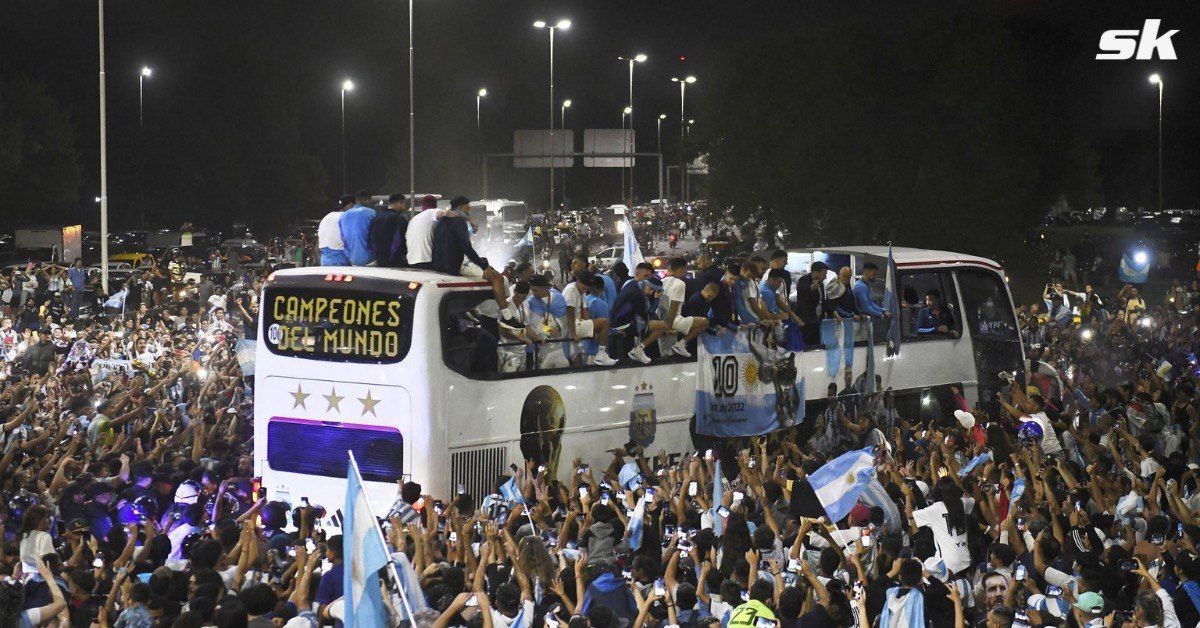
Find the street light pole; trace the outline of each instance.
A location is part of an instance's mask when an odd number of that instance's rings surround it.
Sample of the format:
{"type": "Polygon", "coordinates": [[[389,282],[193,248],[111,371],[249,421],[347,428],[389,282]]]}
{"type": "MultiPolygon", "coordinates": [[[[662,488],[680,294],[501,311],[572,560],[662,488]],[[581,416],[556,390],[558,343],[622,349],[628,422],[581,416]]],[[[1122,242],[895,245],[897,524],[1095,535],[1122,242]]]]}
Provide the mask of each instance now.
{"type": "Polygon", "coordinates": [[[99,89],[100,163],[100,237],[101,259],[101,285],[103,292],[107,295],[109,288],[108,249],[108,207],[107,182],[106,94],[105,51],[104,22],[104,0],[98,0],[99,28],[99,89]]]}
{"type": "MultiPolygon", "coordinates": [[[[631,111],[633,107],[633,76],[635,63],[644,63],[648,58],[646,54],[639,53],[630,57],[618,57],[619,60],[627,61],[628,65],[628,107],[631,111]]],[[[629,164],[629,182],[628,197],[631,203],[634,195],[633,170],[632,158],[629,164]]],[[[633,131],[633,124],[632,111],[629,114],[629,130],[633,131]]],[[[636,152],[636,147],[634,146],[630,152],[636,152]]]]}
{"type": "Polygon", "coordinates": [[[658,185],[659,183],[658,198],[665,202],[664,188],[663,184],[664,182],[662,166],[662,146],[661,125],[663,120],[667,118],[666,114],[660,114],[657,119],[657,152],[659,153],[658,162],[658,185]]]}
{"type": "Polygon", "coordinates": [[[1161,76],[1156,73],[1149,77],[1150,82],[1157,85],[1158,89],[1158,211],[1161,212],[1163,207],[1163,161],[1162,152],[1163,142],[1162,138],[1163,124],[1163,97],[1164,83],[1161,76]]]}
{"type": "Polygon", "coordinates": [[[476,98],[476,111],[477,133],[477,148],[479,155],[480,169],[480,189],[483,190],[485,186],[483,181],[486,156],[482,147],[481,118],[481,99],[487,96],[488,92],[486,88],[481,88],[477,91],[476,98]]]}
{"type": "MultiPolygon", "coordinates": [[[[626,200],[625,164],[628,158],[624,155],[628,155],[628,136],[626,122],[628,117],[631,121],[632,107],[626,106],[622,112],[622,151],[623,156],[620,171],[621,173],[621,194],[623,205],[626,200]]],[[[632,205],[632,201],[629,201],[627,207],[632,205]]]]}
{"type": "Polygon", "coordinates": [[[345,106],[346,100],[346,93],[353,90],[354,84],[351,80],[347,79],[343,81],[341,88],[341,130],[342,140],[341,144],[342,154],[342,193],[347,193],[347,188],[346,127],[346,110],[345,106]]]}
{"type": "MultiPolygon", "coordinates": [[[[685,119],[686,121],[685,104],[686,86],[689,84],[694,84],[697,80],[695,76],[689,75],[682,78],[672,76],[671,81],[679,84],[680,88],[680,131],[681,145],[685,136],[686,130],[685,119]]],[[[686,169],[686,161],[681,152],[681,159],[680,174],[681,183],[680,187],[681,191],[681,200],[687,202],[686,169]]]]}
{"type": "MultiPolygon", "coordinates": [[[[565,113],[567,109],[571,107],[572,103],[571,99],[565,99],[562,103],[560,109],[560,128],[566,131],[565,120],[565,113]]],[[[564,169],[560,190],[561,195],[565,204],[567,199],[566,184],[567,170],[564,169]]]]}
{"type": "Polygon", "coordinates": [[[148,67],[143,67],[140,72],[139,77],[139,128],[143,127],[144,110],[143,105],[144,79],[148,78],[152,76],[152,69],[148,67]]]}
{"type": "Polygon", "coordinates": [[[550,151],[549,204],[548,212],[554,210],[555,188],[555,166],[554,159],[555,151],[553,109],[555,104],[554,91],[554,49],[555,31],[560,29],[565,30],[570,28],[571,22],[565,19],[560,19],[556,24],[550,25],[543,20],[538,20],[532,25],[536,28],[547,28],[549,32],[549,111],[550,151]]]}

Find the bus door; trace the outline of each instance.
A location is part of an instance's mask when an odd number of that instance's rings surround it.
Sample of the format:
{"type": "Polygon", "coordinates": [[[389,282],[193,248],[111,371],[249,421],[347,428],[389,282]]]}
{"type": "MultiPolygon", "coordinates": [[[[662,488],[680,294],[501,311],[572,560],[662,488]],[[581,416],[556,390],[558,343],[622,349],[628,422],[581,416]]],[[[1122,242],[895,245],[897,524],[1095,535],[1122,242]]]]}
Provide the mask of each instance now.
{"type": "Polygon", "coordinates": [[[971,336],[975,362],[978,375],[980,400],[988,400],[998,391],[1001,384],[998,374],[1002,371],[1009,372],[1023,370],[1023,356],[1012,305],[1006,287],[998,274],[984,269],[960,268],[956,272],[967,329],[971,336]]]}

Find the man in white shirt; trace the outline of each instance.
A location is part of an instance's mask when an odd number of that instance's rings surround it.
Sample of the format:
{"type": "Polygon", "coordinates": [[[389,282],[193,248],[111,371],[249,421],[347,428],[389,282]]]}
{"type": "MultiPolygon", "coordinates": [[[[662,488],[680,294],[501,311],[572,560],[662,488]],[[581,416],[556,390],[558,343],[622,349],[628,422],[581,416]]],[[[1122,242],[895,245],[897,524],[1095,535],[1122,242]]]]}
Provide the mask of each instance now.
{"type": "Polygon", "coordinates": [[[350,262],[345,253],[340,229],[339,220],[346,209],[356,201],[352,195],[344,195],[339,199],[337,208],[323,217],[318,226],[317,237],[319,251],[322,266],[349,266],[350,262]]]}
{"type": "Polygon", "coordinates": [[[687,344],[708,328],[709,320],[699,316],[680,316],[686,297],[686,284],[684,280],[687,270],[686,261],[681,258],[675,258],[670,263],[668,275],[662,279],[663,297],[659,300],[660,316],[670,329],[683,336],[671,347],[671,352],[684,357],[693,357],[687,348],[687,344]]]}
{"type": "Polygon", "coordinates": [[[589,338],[594,338],[600,346],[594,359],[595,363],[604,366],[611,366],[617,362],[606,353],[606,347],[609,329],[609,321],[605,318],[588,319],[583,317],[587,311],[586,302],[586,295],[595,290],[603,292],[604,285],[602,280],[589,271],[575,272],[575,281],[565,286],[562,292],[567,308],[564,330],[576,342],[589,338]]]}
{"type": "Polygon", "coordinates": [[[408,266],[415,268],[428,269],[432,268],[432,245],[435,223],[440,216],[437,207],[437,199],[432,195],[426,195],[421,202],[421,209],[409,222],[405,235],[406,239],[407,257],[408,266]]]}

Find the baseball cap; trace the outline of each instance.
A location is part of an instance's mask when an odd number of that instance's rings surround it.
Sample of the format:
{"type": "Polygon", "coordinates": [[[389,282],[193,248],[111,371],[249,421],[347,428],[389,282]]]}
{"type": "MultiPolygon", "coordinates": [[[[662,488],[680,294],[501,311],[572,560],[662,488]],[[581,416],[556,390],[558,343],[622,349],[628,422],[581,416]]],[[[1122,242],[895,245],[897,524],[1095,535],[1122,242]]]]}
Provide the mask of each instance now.
{"type": "Polygon", "coordinates": [[[1102,612],[1104,608],[1104,599],[1100,593],[1089,591],[1081,594],[1076,600],[1075,607],[1085,612],[1093,614],[1097,614],[1102,612]]]}
{"type": "Polygon", "coordinates": [[[549,287],[550,285],[549,280],[543,275],[534,275],[528,282],[530,286],[537,287],[549,287]]]}

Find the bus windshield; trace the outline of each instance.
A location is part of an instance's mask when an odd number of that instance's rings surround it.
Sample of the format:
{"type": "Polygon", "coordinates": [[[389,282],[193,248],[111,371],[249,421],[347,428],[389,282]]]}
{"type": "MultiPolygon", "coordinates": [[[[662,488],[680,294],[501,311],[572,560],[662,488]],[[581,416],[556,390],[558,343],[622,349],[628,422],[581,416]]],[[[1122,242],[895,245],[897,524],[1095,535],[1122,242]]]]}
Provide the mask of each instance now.
{"type": "Polygon", "coordinates": [[[280,276],[265,286],[262,308],[263,329],[266,348],[276,355],[328,361],[384,364],[397,363],[407,355],[411,342],[413,303],[416,293],[403,282],[367,277],[355,277],[348,280],[343,275],[325,275],[323,281],[321,276],[280,276]]]}

